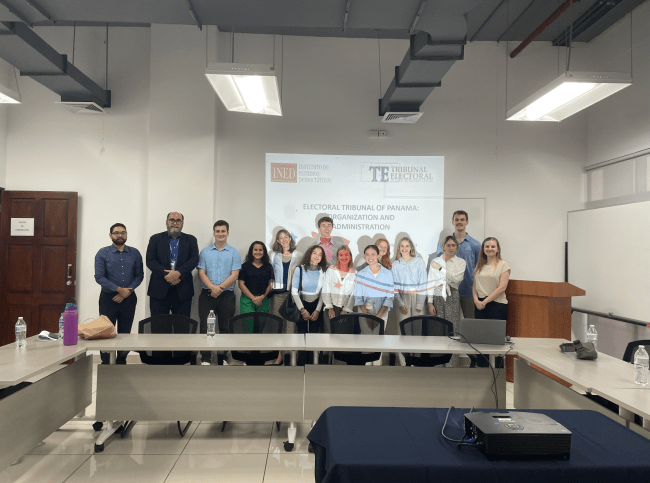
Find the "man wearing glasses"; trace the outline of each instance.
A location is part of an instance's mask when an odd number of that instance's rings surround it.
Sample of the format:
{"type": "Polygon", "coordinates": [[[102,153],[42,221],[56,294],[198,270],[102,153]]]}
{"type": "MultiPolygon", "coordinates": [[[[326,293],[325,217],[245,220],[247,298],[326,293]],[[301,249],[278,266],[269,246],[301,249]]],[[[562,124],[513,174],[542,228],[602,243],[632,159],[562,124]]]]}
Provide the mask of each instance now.
{"type": "Polygon", "coordinates": [[[199,255],[197,239],[193,236],[182,232],[184,221],[183,214],[176,212],[172,212],[167,215],[166,225],[167,231],[151,236],[146,253],[146,265],[152,271],[147,294],[150,296],[150,311],[152,316],[171,313],[190,317],[194,288],[192,271],[197,267],[199,260],[199,255]]]}
{"type": "MultiPolygon", "coordinates": [[[[118,333],[130,333],[134,317],[137,300],[135,289],[142,283],[144,276],[142,256],[139,251],[132,247],[126,246],[127,234],[126,227],[119,222],[110,227],[109,236],[113,244],[100,249],[95,258],[95,279],[101,287],[99,302],[99,309],[100,315],[105,315],[117,328],[118,333]]],[[[126,357],[129,351],[122,351],[117,354],[117,364],[126,364],[126,357]]],[[[109,364],[109,353],[100,352],[102,364],[109,364]]]]}

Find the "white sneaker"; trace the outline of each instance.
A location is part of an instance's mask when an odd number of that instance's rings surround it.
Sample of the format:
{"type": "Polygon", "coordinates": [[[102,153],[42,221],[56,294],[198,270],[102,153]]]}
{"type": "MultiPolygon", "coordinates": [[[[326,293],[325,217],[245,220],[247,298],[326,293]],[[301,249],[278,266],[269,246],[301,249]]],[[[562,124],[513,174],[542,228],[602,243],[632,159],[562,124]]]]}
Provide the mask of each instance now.
{"type": "Polygon", "coordinates": [[[228,366],[228,362],[225,360],[224,359],[223,364],[224,366],[228,366]]]}
{"type": "Polygon", "coordinates": [[[212,364],[209,362],[202,362],[201,365],[204,366],[208,366],[212,364]]]}

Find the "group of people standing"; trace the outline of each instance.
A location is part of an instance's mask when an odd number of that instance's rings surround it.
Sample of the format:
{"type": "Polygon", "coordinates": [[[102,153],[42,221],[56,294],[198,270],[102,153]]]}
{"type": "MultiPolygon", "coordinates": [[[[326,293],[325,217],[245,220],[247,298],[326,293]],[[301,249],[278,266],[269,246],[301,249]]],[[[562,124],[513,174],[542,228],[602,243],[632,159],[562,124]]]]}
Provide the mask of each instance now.
{"type": "MultiPolygon", "coordinates": [[[[167,231],[151,236],[147,250],[146,265],[151,271],[149,290],[151,315],[173,313],[190,316],[193,293],[192,270],[197,267],[202,289],[199,298],[200,331],[206,333],[208,312],[215,311],[220,333],[227,333],[229,319],[234,316],[236,301],[234,285],[237,281],[241,292],[240,313],[267,312],[277,315],[286,298],[291,295],[302,317],[297,323],[286,321],[286,332],[311,333],[329,329],[329,319],[356,310],[388,320],[389,312],[396,303],[399,322],[414,315],[435,315],[450,321],[458,332],[461,309],[464,317],[507,319],[507,302],[505,294],[511,268],[501,257],[499,242],[494,237],[486,238],[481,244],[467,233],[468,215],[464,210],[453,213],[454,234],[445,237],[430,261],[426,262],[415,250],[415,245],[409,237],[403,237],[397,245],[395,258],[391,261],[389,240],[381,238],[364,249],[365,263],[355,270],[351,250],[340,237],[332,237],[333,219],[324,216],[317,222],[319,235],[303,254],[298,251],[292,236],[286,229],[278,230],[270,252],[262,240],[251,243],[243,263],[237,250],[228,244],[229,224],[221,219],[213,225],[214,243],[199,252],[196,237],[182,232],[183,214],[173,212],[167,215],[167,231]]],[[[144,278],[142,258],[137,249],[126,246],[127,233],[123,224],[114,224],[110,230],[111,246],[100,249],[95,260],[95,278],[102,288],[99,304],[100,314],[105,315],[117,326],[119,333],[130,333],[136,304],[134,290],[144,278]]],[[[202,364],[211,364],[211,352],[201,352],[202,364]]],[[[224,353],[218,353],[218,364],[227,364],[224,353]]],[[[126,354],[118,354],[117,363],[125,363],[126,354]]],[[[454,356],[449,365],[458,366],[458,357],[454,356]]]]}

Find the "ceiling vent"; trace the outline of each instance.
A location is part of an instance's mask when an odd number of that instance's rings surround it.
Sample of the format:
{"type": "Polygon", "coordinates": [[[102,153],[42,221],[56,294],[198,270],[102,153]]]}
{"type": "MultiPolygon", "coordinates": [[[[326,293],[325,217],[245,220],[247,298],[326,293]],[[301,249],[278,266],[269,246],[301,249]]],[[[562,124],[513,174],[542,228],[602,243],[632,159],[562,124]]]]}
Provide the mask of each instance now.
{"type": "Polygon", "coordinates": [[[382,122],[387,123],[407,123],[412,124],[417,122],[423,113],[405,112],[386,112],[382,118],[382,122]]]}
{"type": "Polygon", "coordinates": [[[102,114],[108,113],[108,111],[100,106],[94,102],[65,101],[57,102],[55,103],[64,105],[68,110],[74,113],[102,114]]]}

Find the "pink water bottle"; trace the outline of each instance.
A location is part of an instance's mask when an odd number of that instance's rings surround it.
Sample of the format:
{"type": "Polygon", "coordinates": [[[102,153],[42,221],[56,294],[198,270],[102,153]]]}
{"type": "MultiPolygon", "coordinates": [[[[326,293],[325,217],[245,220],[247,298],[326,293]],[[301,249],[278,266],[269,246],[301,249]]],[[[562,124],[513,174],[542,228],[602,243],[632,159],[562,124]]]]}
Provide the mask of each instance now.
{"type": "Polygon", "coordinates": [[[76,345],[78,341],[78,312],[77,307],[73,304],[68,303],[66,306],[65,312],[63,317],[64,319],[64,334],[63,341],[64,345],[76,345]]]}

